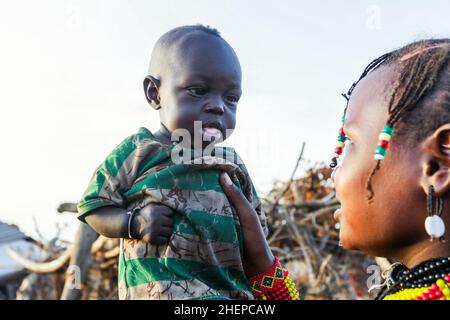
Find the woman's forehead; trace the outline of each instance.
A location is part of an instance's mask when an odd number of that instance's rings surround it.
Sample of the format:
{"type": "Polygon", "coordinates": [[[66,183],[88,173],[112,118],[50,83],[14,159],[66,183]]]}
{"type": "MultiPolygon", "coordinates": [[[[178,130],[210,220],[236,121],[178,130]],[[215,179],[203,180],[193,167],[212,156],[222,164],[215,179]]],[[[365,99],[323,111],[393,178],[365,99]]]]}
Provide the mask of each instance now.
{"type": "Polygon", "coordinates": [[[372,72],[360,81],[356,86],[351,95],[346,113],[346,128],[359,128],[370,125],[371,126],[381,126],[387,121],[388,115],[388,104],[394,82],[396,77],[395,68],[390,66],[382,66],[372,72]]]}

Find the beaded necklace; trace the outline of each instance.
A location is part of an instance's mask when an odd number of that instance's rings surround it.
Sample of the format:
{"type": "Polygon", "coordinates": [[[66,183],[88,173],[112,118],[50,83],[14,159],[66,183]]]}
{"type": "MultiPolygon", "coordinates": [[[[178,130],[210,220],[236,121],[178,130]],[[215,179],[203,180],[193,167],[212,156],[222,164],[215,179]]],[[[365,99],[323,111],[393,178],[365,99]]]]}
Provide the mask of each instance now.
{"type": "Polygon", "coordinates": [[[386,283],[376,299],[391,300],[450,300],[450,257],[444,257],[426,261],[411,269],[401,264],[396,264],[392,269],[387,278],[386,283]]]}

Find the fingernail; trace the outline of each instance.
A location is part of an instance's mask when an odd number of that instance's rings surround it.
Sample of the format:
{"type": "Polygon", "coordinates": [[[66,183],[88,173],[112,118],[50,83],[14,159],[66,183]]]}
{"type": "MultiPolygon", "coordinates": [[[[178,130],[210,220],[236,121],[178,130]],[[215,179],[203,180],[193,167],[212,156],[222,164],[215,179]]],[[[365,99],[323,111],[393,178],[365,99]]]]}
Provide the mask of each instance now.
{"type": "Polygon", "coordinates": [[[223,174],[223,179],[226,184],[230,186],[232,185],[232,182],[228,174],[226,173],[223,174]]]}

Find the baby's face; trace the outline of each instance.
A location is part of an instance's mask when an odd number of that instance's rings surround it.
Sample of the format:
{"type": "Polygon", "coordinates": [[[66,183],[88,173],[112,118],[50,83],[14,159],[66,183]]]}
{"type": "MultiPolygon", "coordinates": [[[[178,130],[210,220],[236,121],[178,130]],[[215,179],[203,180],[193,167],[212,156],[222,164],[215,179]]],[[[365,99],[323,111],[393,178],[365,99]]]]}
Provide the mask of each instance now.
{"type": "Polygon", "coordinates": [[[194,136],[203,137],[203,145],[207,145],[212,140],[225,140],[229,131],[235,128],[237,105],[241,95],[241,71],[239,62],[234,52],[222,39],[208,35],[191,38],[189,43],[176,53],[170,68],[161,79],[159,91],[161,109],[160,113],[161,123],[172,133],[178,129],[185,129],[189,131],[193,142],[194,136]],[[201,125],[194,126],[194,121],[201,121],[201,125]]]}

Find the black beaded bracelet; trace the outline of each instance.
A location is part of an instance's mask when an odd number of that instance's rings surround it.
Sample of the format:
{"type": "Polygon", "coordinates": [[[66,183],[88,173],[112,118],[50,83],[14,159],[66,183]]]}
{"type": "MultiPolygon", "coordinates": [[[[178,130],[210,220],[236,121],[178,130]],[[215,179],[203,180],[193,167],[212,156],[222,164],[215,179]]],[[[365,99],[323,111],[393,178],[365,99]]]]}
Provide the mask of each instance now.
{"type": "Polygon", "coordinates": [[[131,230],[132,221],[135,215],[139,212],[139,208],[134,208],[134,209],[128,212],[129,216],[130,216],[128,222],[128,235],[129,239],[135,239],[135,237],[133,237],[131,230]]]}

